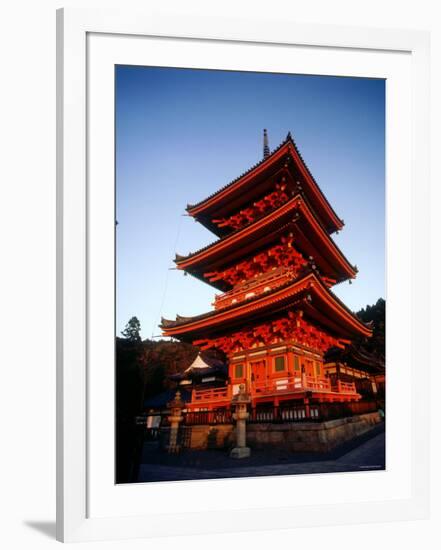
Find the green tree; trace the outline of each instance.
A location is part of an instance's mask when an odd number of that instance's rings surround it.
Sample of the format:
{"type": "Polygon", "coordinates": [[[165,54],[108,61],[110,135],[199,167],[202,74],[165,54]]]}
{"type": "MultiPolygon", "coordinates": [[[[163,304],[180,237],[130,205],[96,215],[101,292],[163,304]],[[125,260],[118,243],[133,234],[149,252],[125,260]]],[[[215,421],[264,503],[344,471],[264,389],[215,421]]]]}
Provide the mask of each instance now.
{"type": "Polygon", "coordinates": [[[121,333],[124,338],[132,342],[141,342],[141,338],[140,333],[141,327],[140,322],[136,316],[134,316],[127,322],[125,329],[121,333]]]}

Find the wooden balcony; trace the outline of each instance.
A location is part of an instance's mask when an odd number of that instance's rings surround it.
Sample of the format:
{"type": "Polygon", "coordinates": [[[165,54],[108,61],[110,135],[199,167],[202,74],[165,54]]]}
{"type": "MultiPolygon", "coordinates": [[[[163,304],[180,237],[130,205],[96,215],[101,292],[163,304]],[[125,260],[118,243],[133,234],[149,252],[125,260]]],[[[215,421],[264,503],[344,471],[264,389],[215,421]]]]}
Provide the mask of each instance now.
{"type": "Polygon", "coordinates": [[[332,385],[332,391],[334,392],[347,394],[356,393],[355,383],[351,382],[343,382],[339,380],[338,379],[336,385],[332,385]]]}
{"type": "Polygon", "coordinates": [[[273,395],[308,391],[345,394],[356,394],[355,383],[344,383],[338,380],[336,385],[332,385],[328,378],[316,378],[304,375],[293,376],[271,380],[258,384],[251,385],[251,392],[253,396],[273,395]]]}
{"type": "MultiPolygon", "coordinates": [[[[355,384],[338,380],[335,385],[331,385],[330,379],[324,378],[318,378],[307,376],[303,374],[296,376],[290,376],[266,381],[261,383],[252,383],[250,389],[251,397],[255,398],[301,393],[308,391],[316,393],[347,395],[357,395],[355,384]]],[[[232,385],[218,388],[197,389],[193,390],[191,403],[202,406],[205,404],[213,404],[230,401],[232,397],[232,385]]]]}
{"type": "Polygon", "coordinates": [[[231,386],[226,386],[224,387],[216,388],[198,389],[194,389],[192,393],[192,398],[191,400],[192,404],[196,403],[201,404],[208,403],[212,403],[225,401],[231,399],[231,386]]]}
{"type": "Polygon", "coordinates": [[[260,277],[245,284],[238,285],[233,289],[222,294],[215,295],[215,299],[213,305],[216,310],[220,309],[242,302],[247,299],[261,294],[282,285],[293,278],[294,275],[292,270],[285,268],[281,268],[267,273],[260,277]]]}

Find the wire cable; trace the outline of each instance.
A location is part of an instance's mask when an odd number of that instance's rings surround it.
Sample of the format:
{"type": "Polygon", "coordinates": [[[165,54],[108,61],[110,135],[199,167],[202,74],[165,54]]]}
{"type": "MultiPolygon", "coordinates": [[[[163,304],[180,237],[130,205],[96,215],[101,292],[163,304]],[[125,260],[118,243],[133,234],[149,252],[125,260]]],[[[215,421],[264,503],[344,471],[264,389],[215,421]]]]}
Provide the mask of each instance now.
{"type": "MultiPolygon", "coordinates": [[[[158,325],[163,312],[163,308],[165,303],[168,287],[170,268],[167,269],[164,281],[164,287],[159,310],[158,314],[153,323],[152,330],[151,335],[152,333],[151,339],[155,338],[154,333],[155,329],[158,325]]],[[[176,254],[178,244],[181,232],[183,217],[184,219],[185,215],[181,215],[178,225],[176,235],[172,252],[172,254],[176,254]]]]}

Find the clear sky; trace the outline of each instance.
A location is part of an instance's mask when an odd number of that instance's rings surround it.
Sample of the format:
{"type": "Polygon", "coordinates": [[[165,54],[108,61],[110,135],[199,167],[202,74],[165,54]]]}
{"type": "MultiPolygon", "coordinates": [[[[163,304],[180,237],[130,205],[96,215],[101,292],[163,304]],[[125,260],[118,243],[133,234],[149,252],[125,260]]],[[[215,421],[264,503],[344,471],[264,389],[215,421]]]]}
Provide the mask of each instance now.
{"type": "Polygon", "coordinates": [[[336,212],[345,222],[345,228],[334,239],[352,264],[358,265],[359,274],[351,286],[346,282],[334,287],[336,294],[354,311],[385,297],[384,239],[385,231],[385,80],[352,78],[120,66],[116,69],[116,167],[117,267],[117,335],[130,317],[136,315],[141,321],[143,339],[160,333],[158,325],[161,316],[174,319],[176,314],[193,315],[210,310],[216,289],[173,268],[174,253],[186,254],[203,247],[217,238],[185,214],[186,203],[196,203],[228,183],[262,158],[263,128],[267,128],[271,150],[278,146],[290,130],[306,163],[336,212]]]}

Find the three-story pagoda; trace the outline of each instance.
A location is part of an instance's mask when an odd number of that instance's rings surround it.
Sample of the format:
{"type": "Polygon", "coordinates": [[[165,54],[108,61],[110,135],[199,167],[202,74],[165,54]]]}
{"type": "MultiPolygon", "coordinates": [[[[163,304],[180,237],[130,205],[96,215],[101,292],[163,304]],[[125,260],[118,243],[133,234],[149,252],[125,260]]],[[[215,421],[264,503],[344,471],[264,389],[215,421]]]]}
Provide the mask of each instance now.
{"type": "Polygon", "coordinates": [[[354,401],[360,398],[353,383],[334,381],[325,374],[323,362],[325,353],[331,348],[343,348],[358,336],[371,337],[371,329],[360,321],[330,290],[333,285],[355,277],[357,272],[331,238],[332,233],[341,230],[344,224],[334,211],[304,162],[290,133],[282,144],[270,154],[267,136],[264,130],[264,155],[262,161],[220,190],[198,203],[187,207],[187,213],[217,236],[215,242],[187,256],[177,255],[175,261],[178,268],[210,284],[221,292],[215,296],[213,311],[192,317],[177,316],[175,320],[162,319],[161,327],[164,335],[195,344],[202,350],[217,349],[225,353],[228,363],[228,377],[222,385],[213,387],[193,386],[191,401],[188,406],[190,410],[210,410],[228,407],[240,384],[244,384],[251,395],[252,406],[266,404],[277,407],[280,403],[297,402],[354,401]]]}

